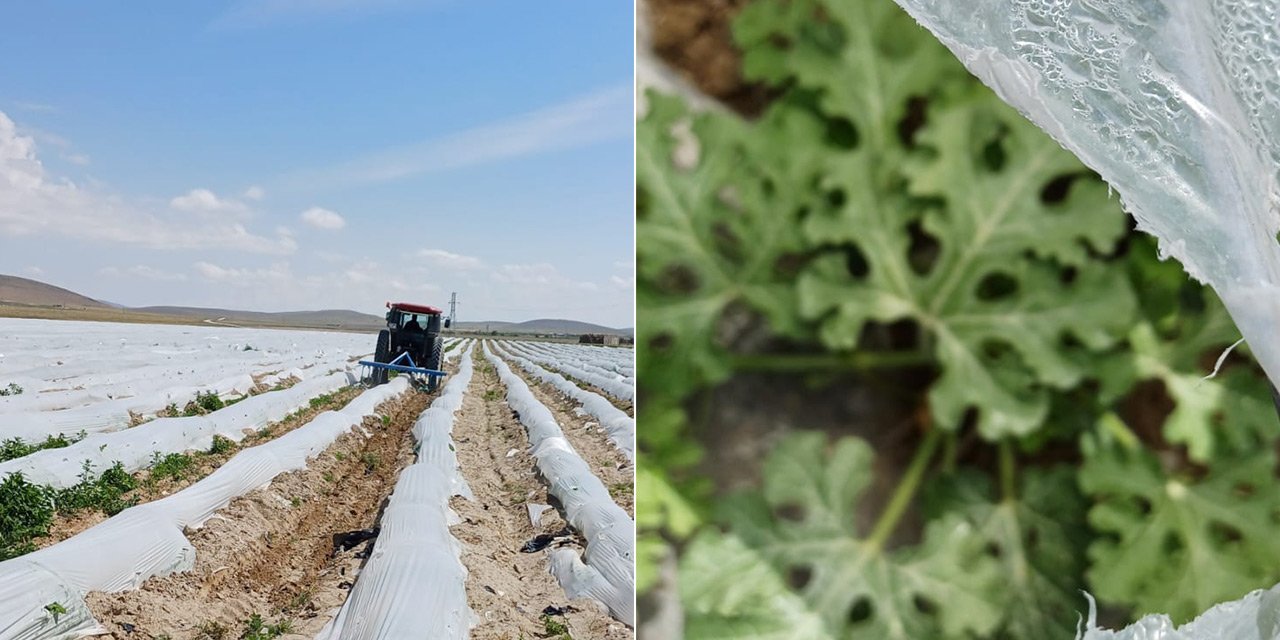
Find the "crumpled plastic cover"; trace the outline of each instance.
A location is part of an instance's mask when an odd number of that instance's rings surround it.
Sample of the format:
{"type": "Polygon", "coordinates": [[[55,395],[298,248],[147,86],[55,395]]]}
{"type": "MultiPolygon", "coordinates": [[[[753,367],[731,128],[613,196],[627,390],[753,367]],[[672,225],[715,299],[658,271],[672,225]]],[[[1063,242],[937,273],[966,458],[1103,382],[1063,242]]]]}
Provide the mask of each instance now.
{"type": "Polygon", "coordinates": [[[1237,600],[1214,606],[1192,621],[1177,628],[1165,614],[1149,615],[1120,631],[1100,629],[1096,626],[1094,601],[1090,598],[1090,613],[1083,633],[1076,636],[1079,640],[1280,640],[1280,585],[1267,590],[1256,590],[1237,600]]]}
{"type": "Polygon", "coordinates": [[[196,552],[183,533],[185,527],[197,528],[235,498],[268,484],[278,474],[300,469],[340,437],[357,426],[382,402],[407,391],[408,381],[402,377],[362,393],[341,410],[321,413],[307,424],[266,443],[240,451],[210,475],[183,490],[156,501],[129,508],[106,521],[52,546],[0,563],[0,640],[41,640],[89,635],[99,628],[83,598],[90,591],[110,592],[138,588],[147,578],[193,569],[196,552]],[[68,611],[56,618],[44,608],[55,601],[68,611]]]}
{"type": "Polygon", "coordinates": [[[511,345],[497,343],[494,349],[502,356],[512,359],[531,375],[553,386],[560,392],[578,402],[585,411],[599,420],[614,445],[627,457],[628,461],[634,462],[635,436],[635,420],[602,396],[584,389],[558,374],[543,368],[532,361],[504,348],[511,345]]]}
{"type": "Polygon", "coordinates": [[[1280,7],[1271,0],[895,0],[957,55],[966,67],[1112,185],[1141,229],[1159,237],[1162,254],[1177,258],[1189,274],[1215,288],[1273,383],[1280,379],[1280,243],[1280,79],[1280,7]]]}
{"type": "Polygon", "coordinates": [[[491,352],[486,341],[483,346],[486,359],[493,365],[507,390],[506,399],[526,429],[535,463],[548,485],[548,490],[561,504],[567,520],[586,540],[586,549],[581,558],[571,551],[572,559],[556,553],[551,556],[551,570],[570,597],[589,596],[604,604],[613,617],[634,628],[635,622],[635,522],[614,501],[608,490],[566,440],[552,413],[535,398],[525,382],[510,370],[506,363],[491,352]]]}
{"type": "Polygon", "coordinates": [[[635,396],[635,387],[627,384],[621,379],[586,369],[578,365],[574,359],[555,356],[534,349],[527,345],[519,343],[512,343],[508,345],[512,351],[535,362],[556,368],[572,377],[595,386],[599,388],[609,395],[620,400],[633,401],[635,396]]]}
{"type": "Polygon", "coordinates": [[[465,640],[477,620],[468,605],[465,587],[468,572],[460,559],[461,545],[448,528],[459,520],[447,503],[452,495],[474,499],[461,474],[450,435],[454,417],[472,377],[473,367],[470,342],[451,351],[462,354],[457,372],[450,376],[440,395],[415,423],[413,432],[418,444],[418,459],[401,473],[381,519],[381,531],[369,558],[335,619],[317,636],[317,640],[395,639],[420,637],[447,640],[465,640]]]}

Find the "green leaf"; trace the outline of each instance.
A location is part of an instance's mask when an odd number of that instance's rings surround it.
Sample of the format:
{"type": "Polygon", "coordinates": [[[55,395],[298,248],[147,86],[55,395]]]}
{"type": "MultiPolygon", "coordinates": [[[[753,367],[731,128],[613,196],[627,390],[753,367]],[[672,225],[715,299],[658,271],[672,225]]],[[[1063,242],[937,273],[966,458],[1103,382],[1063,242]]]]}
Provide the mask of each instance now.
{"type": "Polygon", "coordinates": [[[1083,556],[1089,533],[1083,522],[1086,504],[1074,486],[1074,470],[1060,466],[1047,470],[1028,468],[1023,472],[1017,497],[998,499],[988,476],[972,470],[964,470],[938,478],[925,500],[928,511],[935,513],[960,513],[971,523],[986,542],[988,551],[998,557],[1006,585],[1000,592],[1005,619],[1001,629],[1005,638],[1068,638],[1073,634],[1085,601],[1081,594],[1084,567],[1083,556]]]}
{"type": "MultiPolygon", "coordinates": [[[[936,256],[926,265],[914,264],[906,228],[917,219],[909,210],[894,214],[846,201],[846,227],[868,236],[858,244],[867,266],[855,271],[841,255],[817,259],[799,282],[802,311],[823,322],[821,336],[833,348],[853,348],[867,321],[915,320],[929,335],[943,372],[929,392],[930,405],[940,426],[956,428],[969,408],[978,409],[978,429],[988,439],[1031,433],[1045,420],[1050,402],[1048,388],[1068,389],[1080,383],[1088,371],[1084,359],[1072,355],[1072,350],[1102,350],[1113,344],[1131,324],[1136,304],[1123,275],[1088,257],[1087,250],[1108,251],[1125,231],[1125,219],[1101,183],[1081,176],[1073,180],[1063,200],[1049,205],[1041,195],[1054,180],[1080,174],[1084,167],[1051,139],[992,96],[944,106],[930,112],[929,122],[917,138],[933,152],[932,158],[915,157],[907,167],[910,194],[932,204],[919,216],[920,230],[938,241],[936,256]],[[874,234],[892,232],[892,239],[874,234]]],[[[837,174],[851,193],[868,180],[852,170],[837,174]]]]}
{"type": "Polygon", "coordinates": [[[697,512],[669,482],[661,472],[653,468],[642,458],[636,472],[636,495],[641,497],[643,507],[636,511],[637,541],[637,590],[642,593],[654,585],[657,575],[657,567],[671,550],[666,540],[668,536],[677,539],[688,538],[702,522],[697,512]]]}
{"type": "Polygon", "coordinates": [[[733,536],[704,531],[689,544],[680,573],[682,600],[686,609],[685,640],[755,639],[760,640],[834,640],[834,636],[827,632],[820,616],[808,608],[804,600],[788,589],[784,581],[758,554],[733,536]]]}
{"type": "Polygon", "coordinates": [[[638,344],[648,356],[640,358],[640,377],[649,389],[677,396],[729,375],[725,344],[730,341],[734,322],[742,322],[743,310],[764,316],[776,333],[797,335],[801,330],[795,308],[793,278],[783,263],[802,249],[796,219],[805,202],[818,196],[808,193],[824,157],[821,148],[789,148],[788,140],[815,140],[821,136],[822,123],[801,110],[775,104],[757,125],[747,124],[733,116],[718,114],[689,114],[676,99],[649,93],[649,114],[637,124],[637,179],[639,202],[637,217],[638,307],[638,344]],[[682,136],[693,159],[678,165],[682,136]]]}
{"type": "MultiPolygon", "coordinates": [[[[844,437],[829,449],[824,434],[797,433],[786,438],[773,450],[764,468],[764,492],[736,495],[724,505],[733,534],[767,563],[804,602],[807,611],[820,617],[828,634],[837,637],[911,638],[957,637],[990,632],[1000,620],[998,573],[995,562],[983,552],[983,541],[971,525],[958,517],[947,517],[928,523],[920,546],[887,551],[861,537],[854,525],[858,505],[870,488],[872,453],[862,440],[844,437]]],[[[699,566],[707,582],[698,587],[685,584],[686,602],[701,611],[749,611],[766,605],[731,566],[721,567],[699,566]],[[699,599],[703,590],[718,594],[718,604],[734,589],[742,590],[733,607],[714,607],[699,599]]],[[[686,555],[686,564],[701,561],[691,552],[686,555]]]]}
{"type": "Polygon", "coordinates": [[[1195,479],[1165,473],[1154,453],[1100,442],[1096,436],[1085,444],[1086,461],[1078,476],[1081,488],[1097,500],[1088,517],[1091,526],[1102,535],[1089,547],[1090,568],[1087,575],[1092,589],[1099,598],[1115,603],[1131,604],[1140,612],[1168,612],[1175,621],[1183,622],[1211,605],[1239,597],[1250,590],[1280,581],[1280,548],[1274,542],[1280,514],[1280,493],[1274,490],[1275,455],[1269,449],[1259,449],[1244,456],[1217,459],[1203,478],[1195,479]]]}

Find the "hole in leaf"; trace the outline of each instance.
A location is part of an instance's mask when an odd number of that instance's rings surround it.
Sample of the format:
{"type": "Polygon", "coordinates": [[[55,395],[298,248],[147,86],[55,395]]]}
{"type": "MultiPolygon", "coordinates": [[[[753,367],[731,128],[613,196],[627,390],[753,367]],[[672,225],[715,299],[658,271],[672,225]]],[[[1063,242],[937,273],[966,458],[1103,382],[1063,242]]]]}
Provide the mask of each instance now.
{"type": "Polygon", "coordinates": [[[859,133],[853,123],[849,119],[838,117],[832,118],[828,117],[826,121],[826,142],[842,150],[851,150],[857,147],[860,139],[859,133]]]}
{"type": "Polygon", "coordinates": [[[759,323],[759,315],[749,306],[740,300],[734,300],[725,306],[716,319],[714,341],[718,345],[729,349],[745,335],[750,333],[759,323]]]}
{"type": "Polygon", "coordinates": [[[850,243],[842,246],[845,259],[846,268],[852,277],[860,280],[865,278],[869,275],[870,269],[870,265],[861,249],[855,244],[850,243]]]}
{"type": "Polygon", "coordinates": [[[804,520],[806,512],[802,505],[795,503],[785,503],[774,507],[774,515],[779,519],[792,522],[799,522],[804,520]]]}
{"type": "Polygon", "coordinates": [[[910,268],[918,275],[924,276],[931,272],[937,261],[941,249],[941,245],[938,239],[926,232],[921,222],[917,220],[910,223],[907,227],[907,231],[909,238],[909,244],[907,252],[907,258],[910,268]]]}
{"type": "Polygon", "coordinates": [[[1171,556],[1183,550],[1184,545],[1181,539],[1173,532],[1168,532],[1164,538],[1161,545],[1162,551],[1166,556],[1171,556]]]}
{"type": "Polygon", "coordinates": [[[1049,205],[1060,203],[1066,199],[1069,193],[1071,185],[1078,176],[1078,174],[1066,174],[1053,177],[1041,190],[1039,197],[1040,201],[1044,204],[1049,205]]]}
{"type": "Polygon", "coordinates": [[[1027,529],[1025,536],[1025,544],[1028,549],[1032,549],[1039,545],[1038,544],[1040,535],[1038,528],[1034,527],[1031,527],[1027,529]]]}
{"type": "Polygon", "coordinates": [[[911,96],[908,100],[903,118],[897,123],[897,132],[901,143],[909,148],[915,147],[915,136],[927,121],[927,100],[919,96],[911,96]]]}
{"type": "Polygon", "coordinates": [[[1003,553],[1001,546],[993,542],[987,544],[984,549],[985,553],[992,558],[998,559],[1002,557],[1003,553]]]}
{"type": "Polygon", "coordinates": [[[711,236],[714,247],[719,254],[736,264],[741,264],[743,256],[742,244],[736,233],[725,222],[716,222],[711,229],[711,236]]]}
{"type": "Polygon", "coordinates": [[[1149,515],[1153,510],[1153,506],[1150,500],[1141,496],[1137,496],[1135,499],[1136,504],[1140,512],[1144,515],[1149,515]]]}
{"type": "Polygon", "coordinates": [[[827,204],[833,208],[842,208],[848,199],[843,189],[834,189],[826,192],[826,198],[827,204]]]}
{"type": "Polygon", "coordinates": [[[776,277],[780,279],[794,279],[808,263],[807,257],[799,254],[788,253],[781,256],[774,261],[773,268],[773,272],[776,277]]]}
{"type": "Polygon", "coordinates": [[[849,624],[857,624],[865,622],[871,618],[874,612],[870,599],[864,596],[857,599],[849,609],[848,620],[849,624]]]}
{"type": "Polygon", "coordinates": [[[1243,539],[1243,534],[1239,529],[1231,525],[1218,521],[1211,521],[1209,524],[1209,530],[1212,537],[1220,544],[1227,544],[1239,542],[1243,539]]]}
{"type": "Polygon", "coordinates": [[[670,333],[662,333],[655,336],[648,341],[649,348],[659,355],[663,355],[669,353],[673,345],[674,340],[670,333]]]}
{"type": "Polygon", "coordinates": [[[932,616],[936,615],[938,609],[935,603],[929,599],[917,594],[912,599],[914,607],[922,614],[928,616],[932,616]]]}
{"type": "Polygon", "coordinates": [[[994,172],[1000,172],[1004,167],[1007,159],[1005,150],[1003,144],[1003,135],[999,135],[983,146],[980,155],[980,160],[983,166],[994,172]]]}
{"type": "Polygon", "coordinates": [[[1073,266],[1068,266],[1060,270],[1059,275],[1059,281],[1065,285],[1069,285],[1075,282],[1078,276],[1078,269],[1073,266]]]}
{"type": "Polygon", "coordinates": [[[1250,483],[1241,482],[1234,485],[1233,488],[1233,496],[1244,499],[1252,496],[1255,492],[1255,487],[1250,483]]]}
{"type": "Polygon", "coordinates": [[[1018,282],[1013,277],[1001,272],[994,272],[986,276],[978,283],[976,295],[980,300],[991,302],[1006,299],[1016,294],[1018,290],[1018,282]]]}
{"type": "Polygon", "coordinates": [[[659,289],[666,293],[688,295],[697,291],[700,287],[700,282],[696,273],[687,266],[677,264],[666,267],[657,279],[656,284],[659,289]]]}
{"type": "Polygon", "coordinates": [[[787,576],[787,584],[794,590],[798,591],[803,589],[808,585],[812,578],[812,569],[807,566],[793,566],[788,569],[787,576]]]}

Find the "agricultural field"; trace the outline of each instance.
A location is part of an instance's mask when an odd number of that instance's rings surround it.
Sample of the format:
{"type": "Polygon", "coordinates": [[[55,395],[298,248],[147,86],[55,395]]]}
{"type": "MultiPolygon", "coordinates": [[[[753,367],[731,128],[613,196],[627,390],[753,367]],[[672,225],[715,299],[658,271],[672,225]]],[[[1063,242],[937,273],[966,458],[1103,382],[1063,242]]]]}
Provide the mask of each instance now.
{"type": "Polygon", "coordinates": [[[444,383],[428,394],[400,375],[379,386],[364,385],[358,361],[373,352],[373,335],[308,331],[0,319],[0,640],[74,637],[198,639],[245,638],[634,638],[634,366],[630,349],[509,340],[446,339],[444,383]]]}

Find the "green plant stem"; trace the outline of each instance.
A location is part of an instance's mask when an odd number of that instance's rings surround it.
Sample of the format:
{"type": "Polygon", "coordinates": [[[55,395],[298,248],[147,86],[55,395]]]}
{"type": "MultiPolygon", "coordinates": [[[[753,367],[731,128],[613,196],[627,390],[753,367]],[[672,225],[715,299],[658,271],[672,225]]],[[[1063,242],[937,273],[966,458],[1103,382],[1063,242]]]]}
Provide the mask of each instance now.
{"type": "Polygon", "coordinates": [[[907,470],[899,482],[885,509],[876,522],[866,542],[867,546],[873,549],[880,549],[891,534],[909,505],[924,476],[925,472],[942,437],[942,431],[933,428],[927,434],[917,449],[907,470]]]}
{"type": "Polygon", "coordinates": [[[822,353],[818,354],[736,354],[732,356],[731,365],[736,371],[791,371],[846,370],[860,371],[878,369],[911,367],[931,364],[935,361],[931,354],[921,351],[903,351],[873,352],[862,351],[845,354],[822,353]]]}
{"type": "Polygon", "coordinates": [[[1016,501],[1016,473],[1013,446],[1008,438],[999,441],[998,450],[1001,494],[1004,501],[1016,501]]]}

